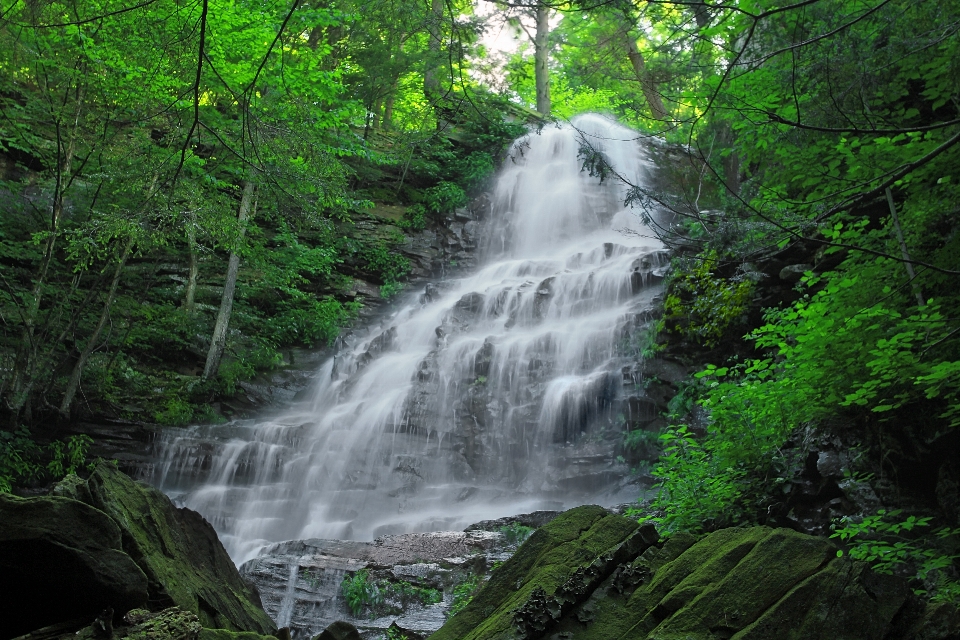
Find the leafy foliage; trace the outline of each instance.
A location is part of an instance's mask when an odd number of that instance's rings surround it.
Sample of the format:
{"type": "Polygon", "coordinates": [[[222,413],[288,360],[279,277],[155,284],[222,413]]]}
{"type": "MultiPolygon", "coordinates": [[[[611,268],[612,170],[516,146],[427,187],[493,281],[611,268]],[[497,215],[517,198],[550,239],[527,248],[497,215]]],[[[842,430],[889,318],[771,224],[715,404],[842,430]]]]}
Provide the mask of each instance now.
{"type": "Polygon", "coordinates": [[[465,608],[470,602],[479,590],[483,583],[480,576],[476,574],[472,574],[454,587],[452,604],[447,614],[450,617],[454,616],[465,608]]]}
{"type": "Polygon", "coordinates": [[[753,283],[746,279],[734,282],[714,275],[713,270],[717,267],[718,257],[716,251],[710,251],[697,257],[694,264],[688,269],[678,265],[674,276],[670,282],[665,300],[663,321],[665,327],[706,346],[715,346],[731,326],[741,323],[747,306],[752,299],[753,283]]]}
{"type": "Polygon", "coordinates": [[[535,529],[515,522],[500,528],[500,532],[504,537],[505,541],[510,545],[519,545],[532,535],[535,529]]]}
{"type": "Polygon", "coordinates": [[[880,509],[876,514],[855,520],[848,518],[841,519],[836,525],[831,537],[850,544],[849,554],[852,558],[870,563],[875,572],[891,574],[901,569],[911,572],[918,582],[930,584],[933,592],[929,593],[927,589],[915,588],[918,595],[930,595],[934,601],[956,601],[960,591],[957,581],[948,577],[942,570],[951,567],[957,555],[948,555],[944,548],[955,548],[955,542],[960,530],[943,527],[934,531],[932,538],[939,544],[932,546],[930,537],[922,538],[911,532],[930,526],[932,518],[912,516],[901,519],[902,511],[898,509],[890,510],[880,509]]]}
{"type": "Polygon", "coordinates": [[[15,432],[0,431],[0,493],[9,493],[15,485],[42,479],[59,480],[65,476],[87,469],[87,453],[93,441],[90,437],[85,435],[71,436],[64,440],[56,440],[45,446],[37,444],[25,428],[15,432]]]}
{"type": "Polygon", "coordinates": [[[382,595],[378,587],[370,578],[369,573],[365,568],[351,575],[345,575],[341,585],[341,591],[351,612],[355,617],[359,617],[365,609],[376,606],[382,602],[382,595]]]}

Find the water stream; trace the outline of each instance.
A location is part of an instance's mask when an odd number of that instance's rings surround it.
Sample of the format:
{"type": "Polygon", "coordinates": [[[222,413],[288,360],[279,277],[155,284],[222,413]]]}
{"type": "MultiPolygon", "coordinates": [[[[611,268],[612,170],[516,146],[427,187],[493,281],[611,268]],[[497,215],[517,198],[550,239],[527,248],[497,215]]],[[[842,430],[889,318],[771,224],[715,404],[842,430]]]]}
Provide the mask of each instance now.
{"type": "Polygon", "coordinates": [[[641,184],[649,178],[651,164],[635,134],[598,115],[575,118],[574,126],[549,127],[516,141],[496,181],[491,210],[483,224],[479,266],[474,273],[427,286],[426,293],[412,294],[388,318],[344,344],[337,355],[323,364],[308,398],[268,418],[170,431],[159,444],[161,453],[152,482],[212,522],[232,557],[240,564],[268,542],[315,537],[366,540],[385,534],[462,528],[471,522],[532,510],[565,508],[590,502],[613,503],[636,499],[637,487],[623,484],[630,470],[615,457],[622,436],[625,394],[638,392],[633,380],[624,380],[624,369],[636,361],[636,350],[628,348],[659,290],[657,272],[664,263],[663,248],[634,212],[623,208],[624,186],[613,179],[602,181],[582,171],[578,151],[583,136],[602,152],[619,174],[641,184]]]}

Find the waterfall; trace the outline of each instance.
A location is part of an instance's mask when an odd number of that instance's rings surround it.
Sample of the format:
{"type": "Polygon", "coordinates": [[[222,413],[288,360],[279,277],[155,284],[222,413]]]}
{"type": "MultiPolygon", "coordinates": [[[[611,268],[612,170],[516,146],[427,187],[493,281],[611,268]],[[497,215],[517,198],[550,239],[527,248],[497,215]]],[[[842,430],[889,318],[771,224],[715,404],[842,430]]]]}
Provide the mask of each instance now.
{"type": "Polygon", "coordinates": [[[565,508],[589,502],[620,502],[635,499],[637,488],[622,485],[629,471],[615,456],[624,426],[625,384],[638,394],[623,372],[637,359],[629,340],[648,318],[664,258],[663,247],[635,213],[623,207],[625,188],[617,179],[600,180],[582,171],[578,152],[583,138],[600,150],[619,175],[641,185],[650,178],[651,163],[635,133],[598,115],[585,115],[568,125],[548,126],[515,142],[497,179],[490,212],[483,224],[479,266],[472,274],[430,285],[424,294],[412,295],[378,326],[344,344],[337,355],[323,364],[308,398],[269,418],[167,431],[159,443],[161,454],[151,481],[186,506],[201,512],[214,526],[237,563],[252,557],[264,543],[313,537],[367,540],[384,534],[461,528],[472,522],[531,510],[565,508]]]}

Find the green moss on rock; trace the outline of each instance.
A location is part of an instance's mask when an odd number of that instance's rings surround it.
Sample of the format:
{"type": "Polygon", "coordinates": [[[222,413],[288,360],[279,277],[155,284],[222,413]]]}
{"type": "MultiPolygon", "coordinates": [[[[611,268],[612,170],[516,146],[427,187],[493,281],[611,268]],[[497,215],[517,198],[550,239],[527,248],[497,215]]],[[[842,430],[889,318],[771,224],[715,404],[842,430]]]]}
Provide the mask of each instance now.
{"type": "Polygon", "coordinates": [[[143,604],[148,598],[148,581],[144,573],[122,549],[121,530],[107,514],[84,503],[68,498],[51,496],[24,498],[0,493],[0,602],[7,613],[4,617],[4,630],[10,637],[75,618],[88,617],[92,619],[108,606],[123,611],[143,604]]]}
{"type": "Polygon", "coordinates": [[[144,619],[127,631],[122,640],[198,640],[202,629],[199,618],[192,612],[183,610],[178,607],[172,607],[155,614],[143,616],[144,619]]]}
{"type": "Polygon", "coordinates": [[[526,607],[544,607],[550,613],[562,614],[563,602],[550,600],[577,572],[588,573],[590,565],[602,555],[624,542],[638,529],[637,522],[610,513],[598,506],[584,506],[566,512],[535,532],[520,548],[514,556],[500,567],[467,607],[431,636],[430,640],[455,640],[513,638],[526,635],[518,626],[517,614],[526,607]]]}
{"type": "Polygon", "coordinates": [[[216,629],[204,628],[200,631],[199,640],[278,640],[273,636],[267,636],[259,634],[255,632],[243,631],[240,632],[223,629],[216,629]]]}
{"type": "Polygon", "coordinates": [[[942,612],[922,618],[923,630],[912,621],[923,617],[922,607],[915,611],[906,582],[896,577],[876,574],[864,564],[836,555],[836,547],[828,540],[768,527],[737,528],[718,531],[698,539],[680,534],[660,546],[625,519],[589,507],[570,511],[539,531],[489,582],[464,612],[447,623],[430,640],[550,638],[569,640],[882,640],[893,636],[921,640],[944,637],[941,630],[951,628],[955,618],[942,612]]]}
{"type": "Polygon", "coordinates": [[[123,532],[122,546],[148,577],[150,601],[153,607],[176,605],[197,615],[203,627],[271,634],[276,627],[263,610],[255,592],[243,582],[235,566],[224,549],[211,525],[193,510],[176,507],[164,494],[144,484],[135,482],[109,464],[99,464],[87,482],[93,505],[111,517],[123,532]]]}

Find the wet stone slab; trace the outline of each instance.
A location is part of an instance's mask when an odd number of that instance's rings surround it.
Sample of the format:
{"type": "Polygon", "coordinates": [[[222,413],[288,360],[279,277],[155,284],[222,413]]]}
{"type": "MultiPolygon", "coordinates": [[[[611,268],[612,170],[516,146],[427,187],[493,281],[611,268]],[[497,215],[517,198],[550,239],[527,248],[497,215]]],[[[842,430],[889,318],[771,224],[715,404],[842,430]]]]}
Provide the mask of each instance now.
{"type": "Polygon", "coordinates": [[[241,575],[258,589],[265,609],[280,627],[289,626],[293,639],[311,638],[336,620],[346,620],[358,628],[364,638],[380,638],[393,622],[403,628],[425,636],[439,629],[447,619],[457,586],[478,576],[485,576],[494,563],[506,560],[515,550],[500,532],[472,530],[465,532],[434,532],[383,536],[371,542],[315,539],[282,542],[264,548],[259,555],[241,566],[241,575]],[[352,577],[364,570],[382,602],[374,606],[367,606],[355,616],[348,607],[342,588],[344,577],[352,577]]]}

